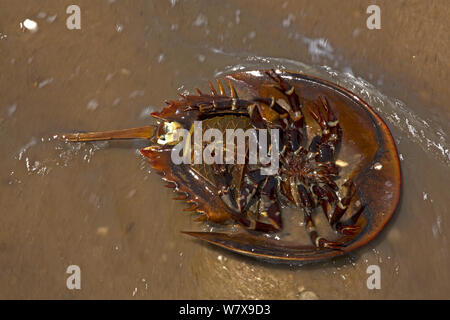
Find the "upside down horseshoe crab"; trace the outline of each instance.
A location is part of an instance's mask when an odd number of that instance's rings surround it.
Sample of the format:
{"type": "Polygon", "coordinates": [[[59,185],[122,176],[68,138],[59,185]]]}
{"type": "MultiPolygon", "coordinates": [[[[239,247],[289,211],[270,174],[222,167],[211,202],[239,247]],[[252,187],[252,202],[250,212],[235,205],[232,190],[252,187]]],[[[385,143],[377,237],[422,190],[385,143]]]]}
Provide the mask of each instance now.
{"type": "Polygon", "coordinates": [[[364,245],[380,232],[393,214],[399,200],[401,180],[399,161],[394,141],[385,123],[364,101],[345,89],[327,81],[302,74],[285,71],[263,70],[233,73],[225,77],[229,85],[229,93],[224,88],[221,81],[217,79],[218,92],[210,82],[210,93],[206,94],[197,89],[197,95],[182,95],[179,101],[167,101],[168,107],[151,115],[158,120],[159,125],[114,131],[66,134],[61,136],[65,141],[85,141],[119,139],[148,139],[151,144],[140,152],[149,159],[149,163],[180,196],[174,199],[185,200],[193,205],[190,209],[201,214],[200,220],[221,224],[230,221],[242,227],[243,231],[235,233],[209,232],[184,232],[190,235],[238,253],[278,261],[311,261],[337,256],[364,245]],[[171,158],[172,149],[181,141],[174,134],[181,129],[192,130],[195,121],[201,121],[204,128],[216,128],[223,131],[228,128],[278,129],[280,133],[277,142],[279,157],[278,170],[272,175],[261,175],[262,164],[231,165],[227,164],[198,165],[186,163],[174,164],[171,158]],[[272,239],[260,235],[279,232],[283,229],[283,207],[295,207],[303,216],[303,222],[311,244],[272,239]],[[324,215],[328,224],[334,231],[333,239],[321,235],[315,223],[318,215],[324,215]]]}

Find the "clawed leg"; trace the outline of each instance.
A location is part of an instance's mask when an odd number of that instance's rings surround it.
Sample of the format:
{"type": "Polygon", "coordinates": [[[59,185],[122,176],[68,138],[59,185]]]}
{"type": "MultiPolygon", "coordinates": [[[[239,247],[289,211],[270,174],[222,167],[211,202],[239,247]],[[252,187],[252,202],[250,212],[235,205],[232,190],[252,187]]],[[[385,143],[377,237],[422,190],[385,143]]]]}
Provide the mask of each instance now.
{"type": "Polygon", "coordinates": [[[337,222],[335,226],[335,229],[340,233],[346,235],[353,235],[357,234],[360,230],[361,229],[360,227],[355,225],[365,208],[364,206],[361,206],[356,213],[353,214],[347,222],[337,222]]]}
{"type": "Polygon", "coordinates": [[[340,249],[344,245],[338,242],[330,241],[324,238],[319,236],[312,218],[312,213],[315,206],[312,196],[305,186],[299,183],[298,188],[298,197],[304,209],[304,213],[305,227],[308,234],[312,242],[318,249],[323,248],[340,249]]]}
{"type": "Polygon", "coordinates": [[[308,108],[309,112],[321,128],[321,136],[315,136],[310,146],[310,150],[317,152],[315,159],[319,162],[328,162],[332,160],[335,154],[342,135],[340,125],[339,127],[339,122],[334,113],[329,106],[326,98],[321,96],[320,99],[320,103],[314,111],[308,108]],[[323,109],[325,114],[322,114],[321,109],[323,109]]]}
{"type": "Polygon", "coordinates": [[[300,112],[301,114],[301,108],[298,95],[296,94],[294,86],[289,85],[288,83],[281,78],[279,74],[277,74],[273,69],[265,73],[273,80],[279,84],[280,88],[277,88],[280,92],[287,96],[293,112],[300,112]]]}
{"type": "Polygon", "coordinates": [[[334,226],[342,217],[344,215],[347,210],[350,203],[356,191],[356,187],[351,179],[348,179],[343,185],[346,191],[344,196],[340,201],[339,199],[335,201],[335,206],[333,211],[330,215],[330,224],[334,226]]]}
{"type": "Polygon", "coordinates": [[[350,219],[350,224],[345,224],[340,221],[347,210],[350,203],[356,191],[355,185],[351,180],[347,180],[343,186],[346,190],[345,196],[340,200],[332,189],[328,185],[318,186],[313,186],[312,190],[316,196],[329,223],[333,229],[342,234],[349,235],[353,235],[359,232],[359,227],[354,225],[362,212],[363,208],[360,208],[350,219]]]}
{"type": "Polygon", "coordinates": [[[338,250],[342,248],[343,244],[338,242],[330,241],[324,238],[319,236],[315,226],[311,215],[311,211],[309,209],[305,209],[304,211],[304,215],[305,223],[306,230],[313,244],[319,249],[324,248],[328,248],[338,250]]]}
{"type": "Polygon", "coordinates": [[[282,227],[282,218],[279,203],[277,197],[277,191],[278,183],[276,179],[272,176],[268,176],[265,180],[264,184],[261,191],[261,198],[263,206],[263,211],[260,213],[264,216],[267,217],[270,223],[279,231],[282,227]]]}
{"type": "Polygon", "coordinates": [[[217,182],[217,186],[219,190],[219,195],[228,208],[230,213],[235,221],[250,230],[265,232],[273,232],[281,229],[281,214],[276,196],[276,182],[272,176],[267,177],[259,175],[259,169],[245,173],[238,200],[236,202],[235,191],[231,186],[232,178],[230,167],[222,164],[213,164],[213,169],[218,176],[217,182]],[[269,224],[259,220],[248,217],[245,213],[250,202],[259,189],[262,200],[264,198],[262,215],[268,218],[269,224]]]}
{"type": "Polygon", "coordinates": [[[295,152],[299,152],[301,150],[302,146],[301,146],[305,132],[304,123],[304,118],[303,114],[301,110],[301,106],[299,98],[295,91],[295,87],[290,85],[284,80],[273,70],[266,72],[266,73],[271,79],[278,83],[279,87],[275,88],[287,97],[291,109],[289,112],[290,121],[286,130],[288,135],[289,139],[288,139],[291,150],[295,152]]]}

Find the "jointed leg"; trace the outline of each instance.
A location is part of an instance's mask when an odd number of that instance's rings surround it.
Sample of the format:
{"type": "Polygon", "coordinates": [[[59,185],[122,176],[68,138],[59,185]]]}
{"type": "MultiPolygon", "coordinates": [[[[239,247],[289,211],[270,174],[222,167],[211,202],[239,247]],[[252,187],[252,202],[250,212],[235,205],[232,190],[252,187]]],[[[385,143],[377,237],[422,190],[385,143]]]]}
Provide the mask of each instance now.
{"type": "MultiPolygon", "coordinates": [[[[349,180],[343,185],[346,189],[346,195],[340,200],[334,191],[329,186],[325,185],[321,187],[316,185],[312,187],[312,189],[320,204],[329,223],[334,229],[340,233],[348,235],[354,234],[359,231],[359,227],[345,224],[340,221],[347,210],[356,190],[352,180],[349,180]]],[[[361,213],[359,211],[353,215],[356,218],[355,223],[361,213]]]]}
{"type": "Polygon", "coordinates": [[[330,241],[324,238],[319,236],[311,216],[311,210],[305,208],[304,213],[305,225],[307,233],[308,233],[311,240],[314,245],[318,248],[320,248],[341,249],[343,245],[341,243],[330,241]]]}
{"type": "Polygon", "coordinates": [[[231,181],[232,179],[230,169],[222,164],[214,164],[214,169],[218,175],[217,181],[219,189],[219,195],[228,208],[230,213],[235,221],[250,230],[265,232],[269,232],[278,231],[281,227],[281,215],[276,198],[276,190],[270,186],[274,184],[267,182],[270,177],[263,179],[254,171],[244,174],[244,179],[237,203],[234,195],[234,191],[231,186],[231,181]],[[267,216],[269,219],[270,223],[266,223],[261,221],[250,218],[245,213],[248,203],[256,193],[257,189],[261,189],[262,196],[267,197],[272,201],[267,209],[267,216]],[[252,177],[255,181],[251,181],[252,177]]]}
{"type": "Polygon", "coordinates": [[[301,110],[301,106],[299,98],[295,91],[295,87],[290,85],[284,80],[273,70],[266,73],[269,77],[279,84],[278,90],[284,94],[287,98],[291,109],[289,113],[290,119],[288,126],[286,130],[288,134],[289,140],[289,144],[292,151],[296,152],[300,151],[303,139],[305,133],[304,122],[304,118],[303,114],[301,110]]]}
{"type": "Polygon", "coordinates": [[[301,116],[301,107],[298,95],[296,94],[295,89],[294,87],[290,85],[279,76],[274,70],[271,70],[265,73],[276,82],[280,85],[280,88],[277,88],[278,90],[288,97],[288,100],[294,113],[299,112],[301,116]]]}
{"type": "Polygon", "coordinates": [[[278,182],[273,176],[268,176],[265,181],[261,191],[261,199],[264,206],[263,211],[261,213],[268,218],[270,223],[279,231],[282,227],[282,218],[279,203],[277,197],[277,192],[278,182]]]}
{"type": "Polygon", "coordinates": [[[303,207],[304,213],[305,227],[312,242],[317,248],[323,248],[340,249],[342,246],[342,244],[337,242],[331,241],[319,236],[312,218],[312,212],[315,206],[311,195],[307,189],[300,183],[298,186],[298,192],[301,203],[303,207]]]}
{"type": "Polygon", "coordinates": [[[336,152],[337,147],[341,139],[342,134],[339,122],[334,113],[329,106],[326,98],[320,96],[320,103],[325,112],[325,115],[323,115],[319,104],[315,112],[308,108],[311,115],[316,121],[320,125],[322,133],[320,137],[316,135],[309,148],[317,152],[316,159],[319,162],[328,162],[332,160],[336,152]]]}

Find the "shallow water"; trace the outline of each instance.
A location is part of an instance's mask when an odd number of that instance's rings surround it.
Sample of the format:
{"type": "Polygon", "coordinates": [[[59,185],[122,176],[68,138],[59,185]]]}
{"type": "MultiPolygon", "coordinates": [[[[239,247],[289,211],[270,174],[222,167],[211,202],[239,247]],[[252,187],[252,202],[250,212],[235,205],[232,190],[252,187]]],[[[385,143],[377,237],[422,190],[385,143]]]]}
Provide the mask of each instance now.
{"type": "Polygon", "coordinates": [[[61,1],[24,1],[20,3],[9,0],[0,3],[0,144],[3,155],[0,159],[0,196],[2,208],[0,218],[0,298],[86,298],[301,299],[312,297],[327,299],[364,298],[449,298],[450,279],[448,187],[450,180],[448,130],[448,59],[441,54],[450,48],[441,29],[449,9],[446,2],[391,4],[381,1],[383,28],[374,32],[365,28],[365,2],[353,1],[285,2],[276,7],[269,1],[259,1],[257,10],[251,1],[79,1],[82,17],[81,30],[67,30],[65,6],[61,1]],[[224,251],[188,238],[178,231],[198,228],[182,202],[170,200],[173,196],[136,150],[145,145],[139,142],[68,144],[53,140],[55,134],[79,130],[105,130],[149,124],[148,112],[161,109],[164,100],[197,87],[206,88],[204,81],[233,71],[272,67],[302,72],[324,78],[348,88],[374,107],[390,128],[398,146],[403,174],[403,189],[399,207],[387,227],[375,240],[350,255],[329,261],[301,266],[270,264],[224,251]],[[82,273],[82,290],[67,290],[68,265],[79,265],[82,273]],[[369,290],[366,285],[369,265],[379,265],[381,272],[381,290],[369,290]],[[441,25],[417,19],[418,11],[434,15],[441,25]],[[19,24],[27,18],[37,22],[38,28],[34,33],[19,24]],[[434,40],[416,30],[416,23],[435,36],[434,40]],[[421,37],[421,45],[416,44],[415,37],[421,37]]]}

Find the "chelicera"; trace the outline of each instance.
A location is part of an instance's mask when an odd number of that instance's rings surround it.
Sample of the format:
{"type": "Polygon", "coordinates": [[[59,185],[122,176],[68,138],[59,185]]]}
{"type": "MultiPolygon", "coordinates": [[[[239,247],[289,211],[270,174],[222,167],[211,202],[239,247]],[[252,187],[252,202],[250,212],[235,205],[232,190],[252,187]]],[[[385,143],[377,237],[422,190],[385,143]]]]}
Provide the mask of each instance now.
{"type": "MultiPolygon", "coordinates": [[[[141,138],[150,139],[151,145],[140,150],[148,158],[151,166],[158,171],[174,190],[181,195],[176,198],[192,204],[190,209],[202,214],[200,219],[220,224],[232,221],[248,232],[229,233],[211,232],[185,232],[191,235],[239,253],[270,259],[287,261],[314,260],[335,256],[354,249],[372,239],[388,221],[398,202],[401,178],[395,146],[389,131],[384,123],[367,104],[345,89],[320,79],[298,74],[271,70],[236,73],[228,76],[229,94],[218,79],[218,90],[209,82],[211,93],[205,94],[197,89],[198,95],[182,95],[180,100],[173,100],[160,112],[151,113],[160,122],[157,126],[93,133],[78,133],[61,136],[66,140],[77,141],[141,138]],[[263,129],[278,129],[277,149],[272,147],[271,152],[279,151],[277,171],[270,175],[262,175],[263,164],[251,164],[235,165],[216,163],[210,165],[174,164],[171,159],[172,149],[181,141],[175,133],[181,129],[192,130],[194,121],[201,121],[205,128],[220,126],[221,130],[232,127],[263,129]],[[303,216],[303,223],[312,245],[277,241],[260,235],[280,232],[283,228],[283,207],[295,207],[303,216]],[[316,217],[320,213],[337,234],[334,240],[321,235],[315,224],[316,217]],[[388,202],[380,191],[388,192],[388,202]]],[[[246,147],[246,160],[250,156],[246,147]]]]}

